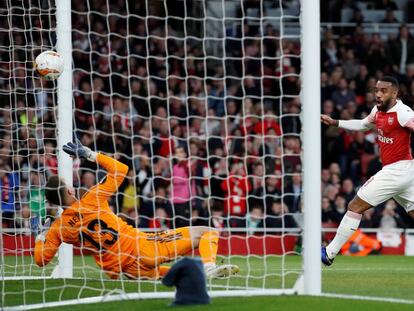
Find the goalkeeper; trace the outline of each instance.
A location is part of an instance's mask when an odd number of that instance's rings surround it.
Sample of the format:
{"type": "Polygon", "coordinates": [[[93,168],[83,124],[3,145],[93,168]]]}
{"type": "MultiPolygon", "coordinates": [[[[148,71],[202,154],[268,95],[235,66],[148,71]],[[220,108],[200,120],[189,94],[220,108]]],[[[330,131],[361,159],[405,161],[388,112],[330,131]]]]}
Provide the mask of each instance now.
{"type": "Polygon", "coordinates": [[[234,265],[225,265],[217,266],[215,263],[218,246],[218,232],[212,228],[200,226],[185,227],[158,233],[145,233],[130,226],[110,210],[108,200],[122,183],[128,171],[128,167],[124,164],[101,153],[97,153],[83,146],[79,141],[75,144],[71,142],[62,147],[64,151],[70,155],[94,161],[107,170],[107,174],[103,181],[93,187],[79,200],[75,197],[75,190],[70,186],[65,184],[64,180],[55,175],[48,178],[45,194],[48,202],[63,207],[63,213],[47,228],[49,224],[45,225],[41,233],[36,237],[35,250],[35,261],[38,266],[45,266],[51,261],[62,242],[68,243],[91,251],[96,262],[112,279],[116,279],[122,274],[131,279],[159,279],[167,273],[170,267],[161,265],[198,248],[208,278],[223,277],[232,275],[238,272],[239,268],[234,265]]]}

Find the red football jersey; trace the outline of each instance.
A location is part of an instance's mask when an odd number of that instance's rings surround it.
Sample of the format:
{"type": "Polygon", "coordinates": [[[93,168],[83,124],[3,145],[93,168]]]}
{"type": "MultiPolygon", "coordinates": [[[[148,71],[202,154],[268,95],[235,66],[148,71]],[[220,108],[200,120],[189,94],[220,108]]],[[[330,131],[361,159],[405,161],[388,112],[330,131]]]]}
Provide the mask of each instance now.
{"type": "Polygon", "coordinates": [[[411,131],[410,128],[406,127],[407,123],[414,118],[414,111],[399,100],[397,100],[397,104],[388,111],[386,112],[378,111],[375,106],[368,117],[369,122],[375,124],[378,132],[377,140],[380,148],[380,156],[383,166],[403,160],[412,160],[413,158],[411,153],[410,142],[411,131]]]}

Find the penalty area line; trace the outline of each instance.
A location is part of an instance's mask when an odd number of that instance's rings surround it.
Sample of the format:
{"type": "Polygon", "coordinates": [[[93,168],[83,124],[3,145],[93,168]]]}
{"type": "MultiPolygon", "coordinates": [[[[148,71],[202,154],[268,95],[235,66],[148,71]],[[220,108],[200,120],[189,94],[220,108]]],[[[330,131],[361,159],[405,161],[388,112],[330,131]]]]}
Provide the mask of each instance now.
{"type": "Polygon", "coordinates": [[[350,295],[344,294],[324,293],[320,295],[324,297],[335,298],[346,299],[363,300],[368,301],[387,302],[391,303],[410,304],[414,304],[414,300],[412,300],[393,298],[382,297],[368,296],[350,295]]]}

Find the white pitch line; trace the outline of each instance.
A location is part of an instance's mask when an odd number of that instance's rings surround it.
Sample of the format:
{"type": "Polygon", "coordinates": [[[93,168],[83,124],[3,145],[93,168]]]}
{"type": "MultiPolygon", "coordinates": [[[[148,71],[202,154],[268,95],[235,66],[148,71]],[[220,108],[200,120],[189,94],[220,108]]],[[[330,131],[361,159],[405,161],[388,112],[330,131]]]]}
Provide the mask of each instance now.
{"type": "MultiPolygon", "coordinates": [[[[412,268],[407,267],[405,268],[360,268],[334,268],[326,267],[322,270],[325,271],[333,272],[342,271],[358,271],[356,272],[363,271],[377,271],[381,272],[388,271],[386,272],[400,271],[413,272],[412,268]]],[[[292,270],[294,269],[290,269],[288,270],[292,270]]]]}
{"type": "Polygon", "coordinates": [[[367,301],[388,302],[392,303],[409,304],[414,304],[414,300],[392,298],[369,296],[348,295],[344,294],[323,293],[322,292],[321,296],[326,297],[335,298],[346,299],[363,300],[367,301]]]}

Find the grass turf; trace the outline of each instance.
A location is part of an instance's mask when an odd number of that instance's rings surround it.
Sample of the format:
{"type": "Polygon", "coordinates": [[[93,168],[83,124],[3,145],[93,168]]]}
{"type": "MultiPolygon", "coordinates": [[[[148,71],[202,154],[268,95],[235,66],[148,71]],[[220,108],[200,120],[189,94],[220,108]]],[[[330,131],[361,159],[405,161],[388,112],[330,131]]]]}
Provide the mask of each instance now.
{"type": "Polygon", "coordinates": [[[354,310],[375,311],[388,311],[393,310],[404,311],[413,310],[413,305],[408,305],[369,301],[361,301],[345,299],[324,298],[297,296],[284,296],[272,297],[267,296],[263,297],[214,298],[211,305],[199,306],[186,306],[173,308],[169,306],[170,300],[146,300],[134,301],[116,302],[101,304],[93,304],[82,306],[69,306],[58,309],[63,311],[94,310],[113,310],[117,309],[128,310],[140,310],[163,311],[179,310],[186,311],[228,311],[237,309],[237,311],[253,311],[251,310],[270,311],[278,310],[289,311],[318,310],[329,311],[327,310],[338,311],[354,310]]]}
{"type": "MultiPolygon", "coordinates": [[[[323,292],[334,293],[406,299],[414,301],[414,294],[411,289],[414,281],[414,258],[399,256],[371,256],[367,257],[338,257],[332,267],[323,269],[323,292]]],[[[3,306],[11,306],[16,305],[103,295],[112,292],[134,292],[166,290],[171,290],[156,282],[111,281],[98,270],[90,257],[74,257],[74,276],[79,279],[67,280],[26,280],[0,281],[0,287],[5,288],[3,306]]],[[[241,266],[241,274],[228,280],[222,280],[214,281],[211,285],[220,289],[253,287],[270,288],[292,287],[301,269],[301,258],[297,256],[239,257],[235,256],[230,259],[223,258],[224,263],[230,261],[241,266]]],[[[285,310],[299,310],[297,307],[303,304],[301,309],[315,309],[322,305],[325,310],[330,310],[329,306],[334,305],[336,310],[350,310],[359,307],[365,310],[389,310],[398,306],[398,310],[402,310],[406,307],[413,309],[413,305],[390,304],[382,302],[360,301],[352,301],[340,299],[307,297],[292,297],[217,298],[213,299],[213,306],[190,307],[184,310],[233,310],[236,303],[238,310],[251,310],[259,307],[263,310],[271,310],[280,305],[285,310]]],[[[142,300],[140,301],[117,302],[94,305],[66,307],[70,310],[92,310],[96,308],[103,310],[111,310],[115,308],[149,310],[165,310],[168,300],[142,300]]],[[[43,270],[34,266],[30,257],[19,258],[17,262],[15,257],[5,257],[4,274],[8,276],[23,274],[40,275],[49,276],[53,266],[43,270]]]]}

